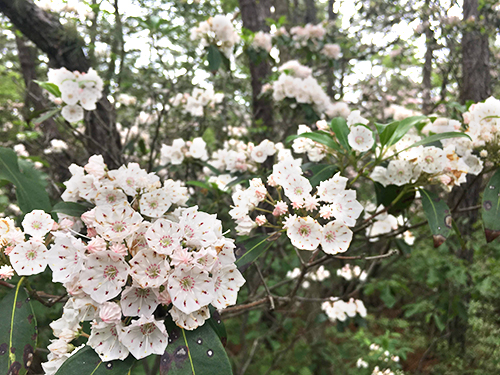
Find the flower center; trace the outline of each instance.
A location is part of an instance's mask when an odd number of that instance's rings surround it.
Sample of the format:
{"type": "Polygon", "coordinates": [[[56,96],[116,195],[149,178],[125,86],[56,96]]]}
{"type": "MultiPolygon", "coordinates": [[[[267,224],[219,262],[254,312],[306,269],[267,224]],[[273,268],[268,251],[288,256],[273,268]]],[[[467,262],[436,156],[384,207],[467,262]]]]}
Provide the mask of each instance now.
{"type": "Polygon", "coordinates": [[[362,144],[364,142],[364,138],[361,136],[356,136],[355,138],[355,142],[358,144],[362,144]]]}
{"type": "Polygon", "coordinates": [[[41,222],[37,221],[33,221],[31,225],[33,229],[38,230],[40,229],[42,225],[41,222]]]}
{"type": "Polygon", "coordinates": [[[425,157],[425,161],[430,164],[430,163],[434,162],[434,158],[431,156],[429,155],[425,157]]]}
{"type": "Polygon", "coordinates": [[[187,276],[180,280],[181,289],[184,291],[191,291],[193,288],[195,283],[193,278],[189,276],[187,276]]]}
{"type": "Polygon", "coordinates": [[[171,246],[173,242],[172,238],[169,236],[165,236],[160,239],[160,245],[165,248],[171,246]]]}
{"type": "Polygon", "coordinates": [[[295,194],[298,195],[302,195],[304,191],[302,187],[296,187],[294,191],[295,194]]]}
{"type": "Polygon", "coordinates": [[[310,227],[306,225],[301,225],[303,226],[300,226],[298,231],[300,236],[304,237],[308,237],[311,233],[311,229],[310,227]]]}
{"type": "Polygon", "coordinates": [[[187,226],[186,225],[184,229],[185,237],[190,238],[192,238],[194,235],[194,231],[191,227],[187,226]]]}
{"type": "Polygon", "coordinates": [[[149,335],[155,331],[156,327],[153,323],[147,323],[141,326],[141,331],[143,335],[149,335]]]}
{"type": "Polygon", "coordinates": [[[37,251],[33,250],[31,250],[26,253],[26,257],[28,260],[32,260],[36,259],[37,255],[37,251]]]}
{"type": "Polygon", "coordinates": [[[336,237],[335,232],[331,231],[329,232],[325,235],[325,240],[330,243],[330,242],[334,242],[334,241],[336,237]]]}
{"type": "Polygon", "coordinates": [[[158,202],[156,201],[152,201],[148,203],[149,207],[152,209],[154,209],[158,207],[158,202]]]}
{"type": "Polygon", "coordinates": [[[112,231],[118,233],[123,232],[125,230],[126,226],[124,222],[119,221],[114,223],[113,223],[112,227],[112,231]]]}
{"type": "Polygon", "coordinates": [[[140,298],[145,298],[149,296],[150,292],[148,289],[137,288],[135,291],[135,295],[140,298]]]}
{"type": "Polygon", "coordinates": [[[111,265],[107,265],[104,271],[104,277],[105,279],[114,280],[116,277],[118,273],[118,271],[116,267],[111,265]]]}
{"type": "Polygon", "coordinates": [[[151,279],[155,279],[159,277],[160,273],[160,267],[156,264],[151,264],[146,270],[146,275],[151,279]]]}
{"type": "Polygon", "coordinates": [[[116,200],[116,196],[111,194],[107,196],[107,202],[110,203],[114,203],[116,200]]]}

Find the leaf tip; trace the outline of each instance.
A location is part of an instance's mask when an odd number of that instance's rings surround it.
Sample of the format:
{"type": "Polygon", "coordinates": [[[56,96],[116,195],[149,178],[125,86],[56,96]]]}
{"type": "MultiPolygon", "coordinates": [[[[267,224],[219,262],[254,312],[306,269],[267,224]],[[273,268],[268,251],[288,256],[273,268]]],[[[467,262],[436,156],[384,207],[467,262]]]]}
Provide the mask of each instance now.
{"type": "Polygon", "coordinates": [[[500,230],[495,230],[485,229],[485,235],[487,243],[489,243],[493,241],[498,237],[500,236],[500,230]]]}
{"type": "Polygon", "coordinates": [[[445,242],[446,238],[442,235],[438,234],[439,235],[433,235],[433,238],[434,248],[436,248],[440,246],[445,242]]]}

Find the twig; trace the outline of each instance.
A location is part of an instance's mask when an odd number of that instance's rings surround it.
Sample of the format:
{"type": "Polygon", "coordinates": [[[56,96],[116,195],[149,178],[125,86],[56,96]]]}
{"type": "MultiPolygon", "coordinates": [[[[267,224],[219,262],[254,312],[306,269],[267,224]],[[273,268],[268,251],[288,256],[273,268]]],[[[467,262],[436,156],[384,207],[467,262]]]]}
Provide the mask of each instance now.
{"type": "Polygon", "coordinates": [[[275,308],[275,306],[273,298],[270,291],[262,274],[260,268],[257,264],[258,263],[254,263],[255,267],[256,268],[259,275],[266,291],[270,304],[270,310],[274,310],[275,308]]]}

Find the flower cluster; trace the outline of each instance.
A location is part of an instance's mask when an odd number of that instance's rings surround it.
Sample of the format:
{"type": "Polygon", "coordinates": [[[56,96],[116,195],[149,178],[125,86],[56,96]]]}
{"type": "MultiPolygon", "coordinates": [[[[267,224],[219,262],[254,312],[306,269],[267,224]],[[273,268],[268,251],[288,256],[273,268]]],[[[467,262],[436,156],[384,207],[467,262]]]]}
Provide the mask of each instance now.
{"type": "Polygon", "coordinates": [[[295,26],[290,29],[290,33],[294,41],[300,42],[302,45],[306,45],[308,40],[322,40],[326,34],[326,31],[322,24],[315,25],[308,23],[304,27],[300,26],[295,26]]]}
{"type": "Polygon", "coordinates": [[[182,105],[184,110],[192,115],[192,116],[201,117],[204,115],[204,108],[206,107],[215,108],[215,104],[218,104],[222,102],[225,94],[219,93],[215,93],[213,88],[214,87],[210,86],[206,89],[196,88],[194,89],[191,95],[187,93],[179,93],[173,98],[170,101],[173,106],[177,106],[182,105]]]}
{"type": "Polygon", "coordinates": [[[170,308],[169,313],[176,324],[185,329],[192,330],[203,324],[209,316],[208,304],[220,309],[236,303],[237,293],[245,281],[235,265],[234,241],[223,236],[221,222],[213,215],[198,211],[197,207],[184,208],[188,190],[177,181],[167,180],[162,185],[158,177],[131,163],[116,170],[108,170],[101,156],[92,156],[84,167],[73,165],[69,168],[73,176],[65,183],[66,189],[62,196],[65,201],[85,202],[95,206],[80,216],[85,228],[77,228],[75,222],[65,218],[58,224],[44,211],[34,211],[26,215],[22,224],[24,232],[14,229],[10,221],[2,221],[2,243],[14,269],[20,275],[30,275],[43,272],[47,265],[51,268],[53,281],[62,283],[71,297],[65,306],[63,316],[50,325],[58,338],[49,347],[51,354],[44,368],[51,375],[69,355],[72,347],[69,343],[80,334],[80,321],[93,320],[88,343],[104,361],[126,358],[130,352],[137,360],[152,354],[163,354],[168,342],[168,335],[163,322],[155,319],[153,313],[159,305],[170,308]],[[52,242],[48,250],[45,245],[49,231],[52,242]]]}
{"type": "Polygon", "coordinates": [[[256,33],[255,34],[251,45],[256,49],[261,49],[269,53],[271,51],[272,47],[272,36],[271,34],[260,31],[256,33]]]}
{"type": "Polygon", "coordinates": [[[359,278],[360,282],[366,280],[367,276],[368,276],[365,270],[362,271],[360,267],[356,265],[356,266],[353,267],[349,264],[345,264],[342,268],[337,270],[337,276],[339,276],[349,281],[353,279],[354,278],[359,278]]]}
{"type": "Polygon", "coordinates": [[[467,134],[472,138],[472,146],[475,148],[484,147],[488,144],[498,145],[500,138],[500,100],[490,96],[484,103],[479,103],[473,104],[469,107],[469,111],[463,114],[465,124],[467,124],[467,134]]]}
{"type": "Polygon", "coordinates": [[[321,307],[328,317],[329,320],[333,322],[339,321],[344,322],[348,317],[352,318],[359,314],[359,316],[363,318],[367,316],[367,311],[362,301],[360,300],[356,300],[351,298],[348,303],[332,296],[330,301],[326,301],[322,303],[321,307]]]}
{"type": "MultiPolygon", "coordinates": [[[[327,279],[331,276],[330,272],[323,266],[318,267],[316,271],[312,271],[308,272],[304,275],[304,280],[302,283],[302,287],[307,290],[310,286],[310,281],[314,281],[321,282],[327,279]]],[[[286,277],[289,279],[296,279],[300,276],[301,272],[300,268],[295,268],[292,270],[287,272],[286,277]]]]}
{"type": "Polygon", "coordinates": [[[54,102],[62,102],[66,104],[61,111],[63,118],[69,122],[77,122],[83,120],[84,116],[84,109],[88,111],[95,110],[97,101],[102,97],[103,83],[102,79],[98,75],[91,67],[87,73],[71,72],[64,67],[59,69],[50,69],[48,73],[48,82],[57,86],[61,94],[61,98],[55,98],[54,102]]]}
{"type": "Polygon", "coordinates": [[[325,44],[321,50],[321,53],[327,57],[335,60],[339,59],[341,55],[341,47],[337,44],[325,44]]]}
{"type": "Polygon", "coordinates": [[[200,136],[190,141],[187,142],[180,138],[173,140],[172,145],[170,146],[163,144],[160,151],[161,157],[160,161],[162,165],[170,164],[174,165],[178,165],[182,163],[186,157],[206,161],[208,158],[208,153],[206,149],[206,143],[200,136]]]}
{"type": "Polygon", "coordinates": [[[206,21],[201,22],[198,26],[191,29],[190,31],[192,40],[196,40],[201,39],[204,47],[211,44],[217,45],[228,58],[231,55],[234,45],[240,41],[240,37],[235,30],[233,25],[229,17],[225,15],[217,15],[210,18],[206,21]]]}
{"type": "Polygon", "coordinates": [[[254,227],[265,225],[271,220],[277,223],[268,225],[274,228],[284,228],[293,246],[299,249],[313,251],[320,245],[325,253],[330,254],[345,252],[348,248],[352,239],[352,231],[347,227],[355,225],[357,219],[363,210],[362,206],[356,199],[356,192],[352,190],[346,190],[347,178],[343,177],[338,173],[333,177],[321,183],[313,194],[313,189],[308,179],[304,177],[300,165],[302,160],[289,157],[279,162],[273,166],[273,172],[268,178],[268,185],[283,193],[290,202],[291,206],[282,200],[275,201],[262,181],[257,178],[251,180],[249,188],[236,191],[232,197],[234,206],[229,213],[237,224],[236,231],[241,235],[249,234],[254,227]],[[253,221],[249,214],[254,210],[272,213],[268,215],[258,215],[253,221]],[[264,210],[258,208],[259,203],[264,202],[273,208],[264,210]],[[326,221],[325,225],[320,224],[314,217],[320,217],[326,221]],[[298,213],[288,214],[294,211],[298,213]],[[337,220],[328,221],[333,218],[337,220]]]}

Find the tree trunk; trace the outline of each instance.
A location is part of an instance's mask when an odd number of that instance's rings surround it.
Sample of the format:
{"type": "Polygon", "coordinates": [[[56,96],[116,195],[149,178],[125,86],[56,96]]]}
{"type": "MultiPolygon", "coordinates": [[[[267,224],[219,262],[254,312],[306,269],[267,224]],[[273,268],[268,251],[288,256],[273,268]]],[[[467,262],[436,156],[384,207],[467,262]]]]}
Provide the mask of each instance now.
{"type": "Polygon", "coordinates": [[[317,22],[317,11],[315,5],[314,0],[305,0],[306,9],[305,22],[305,23],[309,23],[316,24],[317,22]]]}
{"type": "Polygon", "coordinates": [[[426,115],[430,114],[432,110],[431,93],[432,83],[431,85],[432,65],[433,58],[434,38],[433,32],[431,29],[429,21],[429,8],[430,0],[426,0],[425,5],[423,10],[424,14],[422,20],[425,26],[426,47],[425,58],[423,69],[422,89],[423,93],[423,113],[426,115]]]}
{"type": "Polygon", "coordinates": [[[490,67],[489,60],[490,56],[489,47],[488,34],[481,32],[479,22],[480,17],[478,4],[478,0],[464,0],[463,5],[463,17],[465,24],[474,23],[472,30],[468,28],[463,32],[462,43],[462,74],[463,78],[461,96],[462,104],[470,100],[476,102],[483,101],[491,95],[490,78],[490,67]],[[476,20],[472,21],[471,17],[476,20]]]}
{"type": "MultiPolygon", "coordinates": [[[[271,101],[265,99],[260,96],[262,88],[263,82],[269,75],[271,71],[269,63],[266,60],[256,63],[250,60],[249,63],[251,78],[253,112],[254,122],[272,128],[273,124],[273,109],[271,101]]],[[[270,5],[268,0],[239,0],[243,26],[253,32],[262,31],[267,31],[270,29],[266,26],[265,19],[270,17],[270,5]]]]}
{"type": "MultiPolygon", "coordinates": [[[[52,66],[56,68],[65,67],[70,70],[75,70],[86,73],[90,67],[90,62],[83,52],[84,41],[79,36],[76,31],[64,27],[55,16],[44,11],[34,4],[32,0],[0,0],[0,10],[11,22],[17,28],[41,50],[46,53],[52,66]]],[[[85,119],[86,129],[85,145],[89,154],[102,154],[106,163],[111,168],[117,168],[121,163],[121,144],[115,121],[114,110],[104,95],[97,104],[97,109],[86,113],[85,119]]]]}

